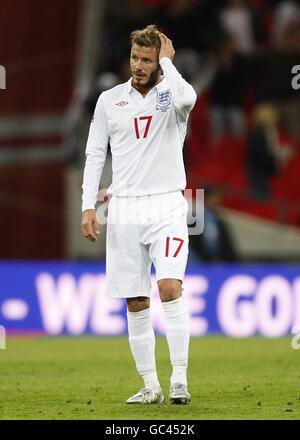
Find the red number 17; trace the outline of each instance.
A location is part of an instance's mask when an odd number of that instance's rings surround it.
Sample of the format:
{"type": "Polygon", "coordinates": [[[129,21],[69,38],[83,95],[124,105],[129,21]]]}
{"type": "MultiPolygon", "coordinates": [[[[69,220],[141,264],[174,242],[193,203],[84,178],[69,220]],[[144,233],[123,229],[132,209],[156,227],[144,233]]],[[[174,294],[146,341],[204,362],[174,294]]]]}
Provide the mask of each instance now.
{"type": "Polygon", "coordinates": [[[143,117],[135,118],[134,117],[134,122],[136,137],[138,139],[140,139],[139,122],[137,121],[141,121],[145,120],[147,121],[144,132],[143,137],[144,138],[146,138],[147,137],[150,126],[153,116],[141,116],[143,117]]]}
{"type": "MultiPolygon", "coordinates": [[[[179,244],[173,256],[173,257],[177,257],[177,256],[181,249],[184,242],[184,240],[180,238],[173,237],[173,240],[179,242],[179,244]]],[[[166,245],[165,256],[167,257],[169,256],[170,240],[171,237],[166,237],[166,245]]]]}

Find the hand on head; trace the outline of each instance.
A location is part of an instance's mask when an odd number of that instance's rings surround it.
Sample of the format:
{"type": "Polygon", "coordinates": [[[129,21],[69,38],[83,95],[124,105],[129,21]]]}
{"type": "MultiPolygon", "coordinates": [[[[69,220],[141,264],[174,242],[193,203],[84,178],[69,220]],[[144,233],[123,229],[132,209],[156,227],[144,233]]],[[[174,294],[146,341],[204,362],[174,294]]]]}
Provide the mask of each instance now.
{"type": "Polygon", "coordinates": [[[175,56],[175,51],[172,42],[165,34],[161,33],[160,34],[161,48],[159,54],[159,60],[164,57],[167,57],[171,59],[171,61],[173,61],[175,56]]]}

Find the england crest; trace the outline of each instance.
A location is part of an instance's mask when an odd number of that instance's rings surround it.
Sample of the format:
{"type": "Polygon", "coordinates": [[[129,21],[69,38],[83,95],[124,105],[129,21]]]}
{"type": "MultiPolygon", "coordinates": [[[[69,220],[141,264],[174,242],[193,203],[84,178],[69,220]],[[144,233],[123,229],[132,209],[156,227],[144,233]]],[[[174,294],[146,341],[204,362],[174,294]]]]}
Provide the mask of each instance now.
{"type": "Polygon", "coordinates": [[[157,110],[166,111],[170,108],[171,101],[171,97],[172,97],[170,89],[169,89],[157,93],[157,103],[156,108],[157,110]]]}

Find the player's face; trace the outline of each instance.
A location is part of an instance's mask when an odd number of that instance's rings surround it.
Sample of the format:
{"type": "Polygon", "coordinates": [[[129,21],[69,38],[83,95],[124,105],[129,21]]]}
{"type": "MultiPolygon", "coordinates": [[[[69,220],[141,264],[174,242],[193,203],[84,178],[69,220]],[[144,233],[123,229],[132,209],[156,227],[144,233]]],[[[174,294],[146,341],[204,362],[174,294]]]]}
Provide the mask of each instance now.
{"type": "Polygon", "coordinates": [[[159,73],[159,69],[158,56],[156,48],[151,48],[138,46],[137,44],[133,44],[131,51],[130,61],[130,65],[133,82],[136,87],[141,89],[145,89],[153,87],[157,82],[159,73]]]}

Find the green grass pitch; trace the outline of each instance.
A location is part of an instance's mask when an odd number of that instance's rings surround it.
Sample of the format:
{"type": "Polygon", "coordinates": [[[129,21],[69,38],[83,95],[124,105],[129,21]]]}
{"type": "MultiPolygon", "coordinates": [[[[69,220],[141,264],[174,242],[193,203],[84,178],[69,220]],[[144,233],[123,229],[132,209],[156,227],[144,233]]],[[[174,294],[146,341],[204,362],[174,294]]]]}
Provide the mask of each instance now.
{"type": "MultiPolygon", "coordinates": [[[[109,420],[132,419],[136,420],[233,419],[300,419],[300,350],[292,350],[290,338],[274,339],[255,338],[238,340],[217,336],[206,336],[202,338],[192,338],[190,346],[189,388],[192,395],[191,405],[181,406],[172,406],[167,399],[163,405],[125,405],[125,400],[144,385],[135,370],[126,338],[104,338],[100,337],[68,338],[8,338],[6,350],[0,350],[0,419],[100,419],[109,420]]],[[[165,338],[157,338],[157,363],[159,375],[164,392],[168,395],[170,368],[169,356],[165,338]]]]}

